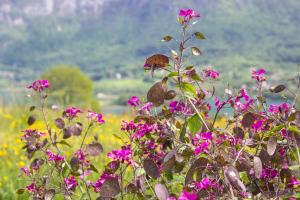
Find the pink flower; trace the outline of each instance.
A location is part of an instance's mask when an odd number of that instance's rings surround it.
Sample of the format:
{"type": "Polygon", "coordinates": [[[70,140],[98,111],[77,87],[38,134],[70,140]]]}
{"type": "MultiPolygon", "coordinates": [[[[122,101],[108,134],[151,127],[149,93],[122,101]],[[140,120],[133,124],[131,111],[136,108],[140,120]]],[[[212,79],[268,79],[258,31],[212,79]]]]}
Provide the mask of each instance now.
{"type": "Polygon", "coordinates": [[[227,102],[223,101],[220,101],[218,97],[216,95],[215,100],[215,106],[217,107],[217,111],[220,111],[224,105],[226,105],[227,102]]]}
{"type": "Polygon", "coordinates": [[[294,176],[292,176],[291,181],[289,184],[289,187],[292,187],[300,185],[300,181],[294,176]]]}
{"type": "Polygon", "coordinates": [[[37,193],[39,189],[35,183],[33,181],[30,185],[26,186],[26,189],[31,193],[37,193]]]}
{"type": "Polygon", "coordinates": [[[200,182],[196,182],[196,185],[199,190],[205,190],[209,188],[211,184],[211,180],[210,182],[209,178],[203,178],[200,182]]]}
{"type": "Polygon", "coordinates": [[[125,146],[122,146],[120,150],[114,150],[108,153],[107,155],[108,157],[113,159],[115,161],[119,161],[123,163],[125,162],[129,164],[130,164],[134,161],[131,160],[131,155],[132,153],[131,146],[129,145],[125,146]]]}
{"type": "Polygon", "coordinates": [[[208,149],[210,144],[209,142],[202,142],[200,143],[196,146],[196,147],[194,151],[194,154],[197,155],[201,153],[206,153],[206,154],[208,153],[208,149]]]}
{"type": "Polygon", "coordinates": [[[90,162],[87,160],[86,159],[86,155],[81,149],[79,150],[75,153],[75,156],[78,160],[80,164],[84,164],[85,166],[89,166],[90,162]]]}
{"type": "Polygon", "coordinates": [[[48,80],[36,80],[36,81],[31,84],[32,85],[27,86],[28,89],[33,89],[35,91],[42,92],[45,88],[49,88],[49,84],[48,80]]]}
{"type": "Polygon", "coordinates": [[[290,107],[290,104],[286,103],[282,103],[279,105],[271,104],[269,107],[268,111],[276,115],[280,113],[282,114],[283,113],[287,113],[290,109],[291,105],[290,107]]]}
{"type": "Polygon", "coordinates": [[[74,107],[69,107],[71,108],[67,108],[63,113],[63,116],[69,119],[70,120],[71,120],[76,117],[77,117],[78,114],[82,112],[82,111],[74,107]]]}
{"type": "Polygon", "coordinates": [[[204,77],[214,79],[214,80],[218,78],[219,77],[219,73],[217,71],[210,69],[204,69],[203,71],[203,75],[204,77]]]}
{"type": "Polygon", "coordinates": [[[266,71],[263,69],[259,69],[257,70],[252,70],[252,74],[251,78],[257,81],[257,82],[261,82],[265,81],[265,77],[262,75],[265,75],[266,71]]]}
{"type": "Polygon", "coordinates": [[[65,178],[64,181],[66,188],[67,191],[75,191],[78,184],[77,181],[76,181],[74,176],[69,177],[71,178],[65,178]]]}
{"type": "Polygon", "coordinates": [[[27,140],[31,138],[34,138],[39,139],[40,137],[45,135],[46,133],[36,131],[38,130],[33,129],[27,129],[24,131],[22,131],[26,133],[22,136],[23,141],[24,140],[27,140]]]}
{"type": "Polygon", "coordinates": [[[142,114],[149,113],[152,107],[153,107],[153,103],[152,102],[148,102],[143,105],[141,107],[138,111],[139,114],[142,114]]]}
{"type": "Polygon", "coordinates": [[[196,194],[187,192],[188,191],[184,191],[180,194],[182,195],[177,199],[180,200],[197,200],[198,199],[196,194]]]}
{"type": "Polygon", "coordinates": [[[254,100],[250,98],[247,94],[247,93],[246,89],[242,89],[239,91],[239,95],[234,99],[234,102],[231,98],[230,101],[232,105],[233,103],[233,107],[237,110],[242,112],[248,110],[249,107],[253,104],[254,100]]]}
{"type": "Polygon", "coordinates": [[[98,124],[102,124],[106,121],[103,120],[103,116],[102,114],[91,111],[88,111],[87,118],[93,122],[97,122],[98,124]]]}
{"type": "Polygon", "coordinates": [[[155,131],[155,125],[143,124],[139,124],[137,128],[135,133],[131,135],[132,140],[133,139],[137,138],[141,138],[145,136],[145,135],[154,131],[155,131]]]}
{"type": "Polygon", "coordinates": [[[131,107],[136,107],[140,105],[141,101],[140,100],[137,96],[132,96],[127,102],[127,104],[133,106],[131,107]]]}
{"type": "Polygon", "coordinates": [[[51,151],[47,150],[46,153],[48,157],[48,161],[54,161],[54,162],[56,165],[63,161],[64,161],[64,157],[57,154],[52,153],[51,151]]]}
{"type": "Polygon", "coordinates": [[[122,121],[121,130],[123,131],[127,131],[125,132],[131,133],[135,132],[138,126],[139,125],[137,125],[132,121],[128,122],[124,120],[122,121]]]}
{"type": "Polygon", "coordinates": [[[20,168],[20,169],[26,176],[30,176],[30,172],[28,168],[24,167],[20,168]]]}
{"type": "Polygon", "coordinates": [[[196,18],[200,17],[200,14],[196,13],[195,11],[191,9],[188,9],[184,10],[186,9],[181,9],[179,13],[179,16],[182,17],[183,17],[184,22],[189,22],[192,18],[196,18]]]}
{"type": "Polygon", "coordinates": [[[173,112],[178,112],[183,114],[184,115],[188,115],[192,114],[192,112],[185,102],[183,102],[173,101],[169,103],[170,110],[173,114],[173,112]]]}

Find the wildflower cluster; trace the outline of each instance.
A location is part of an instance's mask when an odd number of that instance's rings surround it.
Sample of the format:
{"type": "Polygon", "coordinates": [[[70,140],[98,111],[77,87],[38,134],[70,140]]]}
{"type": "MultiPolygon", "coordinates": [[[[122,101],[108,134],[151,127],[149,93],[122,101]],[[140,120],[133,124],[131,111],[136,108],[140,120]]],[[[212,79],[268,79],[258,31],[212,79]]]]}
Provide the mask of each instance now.
{"type": "MultiPolygon", "coordinates": [[[[99,173],[92,159],[102,153],[103,149],[96,136],[91,144],[85,144],[86,136],[94,125],[100,125],[104,123],[102,115],[92,111],[86,111],[87,128],[83,123],[77,121],[82,114],[82,110],[72,107],[65,110],[61,118],[55,119],[54,123],[60,134],[50,126],[44,115],[47,134],[34,130],[26,130],[23,139],[26,143],[28,157],[35,158],[29,168],[22,168],[22,173],[32,181],[26,188],[33,198],[44,198],[46,194],[54,196],[58,193],[71,198],[76,197],[76,193],[87,194],[87,198],[112,199],[144,199],[175,200],[259,198],[266,199],[299,198],[300,130],[300,114],[295,105],[298,95],[298,90],[292,100],[288,99],[279,104],[268,103],[267,96],[283,93],[287,86],[281,84],[267,89],[262,86],[267,80],[265,69],[253,70],[251,77],[256,89],[253,93],[246,87],[235,90],[226,89],[225,95],[217,95],[210,85],[219,80],[220,74],[211,67],[192,66],[187,58],[202,55],[201,49],[190,44],[194,39],[205,40],[205,35],[200,32],[190,33],[191,28],[200,15],[191,9],[180,10],[178,18],[182,31],[181,38],[176,40],[179,48],[170,50],[171,55],[155,54],[146,59],[143,69],[150,70],[153,77],[157,71],[162,71],[163,77],[150,88],[145,99],[134,96],[129,99],[128,103],[136,113],[136,117],[131,121],[123,121],[121,127],[124,137],[118,136],[124,143],[120,148],[113,150],[107,154],[109,162],[95,180],[90,179],[90,173],[99,173]],[[80,137],[84,131],[80,148],[76,150],[70,159],[62,152],[57,144],[66,142],[69,137],[80,137]],[[34,176],[34,174],[43,173],[40,169],[46,162],[48,171],[58,173],[58,189],[46,184],[53,181],[53,173],[34,176]],[[225,108],[228,113],[225,127],[218,127],[216,122],[224,113],[225,108]],[[40,141],[44,137],[48,137],[48,140],[40,141]],[[43,154],[34,154],[38,151],[43,154]]],[[[169,42],[174,38],[171,36],[164,36],[162,42],[169,42]]],[[[39,93],[43,92],[43,86],[32,88],[39,93]]],[[[42,106],[46,98],[41,95],[42,106]]],[[[300,89],[300,78],[297,83],[300,89]]]]}

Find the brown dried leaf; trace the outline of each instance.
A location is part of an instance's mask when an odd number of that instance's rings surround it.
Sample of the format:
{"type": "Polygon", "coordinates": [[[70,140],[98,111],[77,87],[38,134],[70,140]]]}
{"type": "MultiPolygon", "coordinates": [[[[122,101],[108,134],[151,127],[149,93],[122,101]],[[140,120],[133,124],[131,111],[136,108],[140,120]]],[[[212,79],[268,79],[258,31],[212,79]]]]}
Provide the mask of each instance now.
{"type": "Polygon", "coordinates": [[[249,112],[247,113],[243,116],[243,118],[241,122],[244,127],[247,128],[251,127],[251,126],[255,121],[256,118],[255,117],[252,113],[249,112]]]}
{"type": "Polygon", "coordinates": [[[150,88],[147,94],[147,100],[148,102],[152,102],[157,107],[163,104],[164,102],[164,94],[166,93],[167,89],[166,85],[161,82],[157,82],[150,88]]]}
{"type": "Polygon", "coordinates": [[[93,143],[87,145],[85,151],[91,156],[99,156],[101,152],[102,153],[103,152],[103,148],[101,144],[97,142],[93,142],[93,143]]]}
{"type": "Polygon", "coordinates": [[[57,128],[62,129],[65,127],[65,123],[63,119],[62,118],[58,118],[56,119],[55,120],[55,124],[57,128]]]}
{"type": "Polygon", "coordinates": [[[152,68],[156,69],[158,68],[162,68],[168,65],[169,63],[169,58],[167,56],[160,54],[156,54],[151,56],[146,59],[144,67],[147,69],[151,69],[152,68]]]}
{"type": "Polygon", "coordinates": [[[156,184],[154,189],[155,191],[155,193],[158,199],[161,200],[167,200],[169,196],[169,194],[167,188],[163,185],[159,183],[157,184],[156,184]]]}
{"type": "Polygon", "coordinates": [[[100,193],[101,197],[114,197],[119,194],[121,190],[120,187],[119,183],[117,178],[109,178],[108,180],[107,178],[103,184],[100,189],[100,193]]]}

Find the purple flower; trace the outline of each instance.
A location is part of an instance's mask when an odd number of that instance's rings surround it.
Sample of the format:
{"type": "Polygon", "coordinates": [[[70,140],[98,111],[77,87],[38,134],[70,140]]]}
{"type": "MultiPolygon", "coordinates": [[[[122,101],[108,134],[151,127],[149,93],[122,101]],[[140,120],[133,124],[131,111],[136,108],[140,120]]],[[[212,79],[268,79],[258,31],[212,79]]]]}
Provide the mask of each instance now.
{"type": "Polygon", "coordinates": [[[192,114],[192,112],[185,102],[184,102],[173,101],[169,103],[170,110],[172,113],[177,112],[182,113],[184,115],[188,115],[192,114]]]}
{"type": "Polygon", "coordinates": [[[215,100],[215,106],[217,107],[217,111],[220,111],[224,105],[226,105],[227,102],[223,101],[220,101],[218,97],[216,95],[215,100]]]}
{"type": "Polygon", "coordinates": [[[239,94],[234,100],[230,99],[229,102],[231,102],[231,103],[235,109],[242,112],[248,110],[249,107],[253,104],[254,100],[250,98],[247,94],[247,93],[246,89],[241,89],[239,92],[239,94]]]}
{"type": "Polygon", "coordinates": [[[212,182],[208,179],[210,178],[203,178],[200,182],[196,182],[196,185],[199,190],[205,190],[210,187],[211,183],[212,182]]]}
{"type": "Polygon", "coordinates": [[[26,189],[31,193],[37,193],[39,189],[35,183],[33,181],[30,185],[26,186],[26,189]]]}
{"type": "Polygon", "coordinates": [[[206,154],[208,153],[208,149],[210,144],[209,142],[202,142],[197,145],[196,146],[195,151],[194,149],[194,154],[197,155],[201,153],[206,153],[206,154]]]}
{"type": "Polygon", "coordinates": [[[132,96],[127,102],[127,104],[133,106],[131,107],[136,107],[140,105],[141,101],[140,100],[137,96],[132,96]]]}
{"type": "Polygon", "coordinates": [[[135,132],[138,126],[139,125],[137,125],[132,121],[128,122],[124,120],[122,121],[121,130],[123,131],[127,131],[125,132],[131,133],[135,132]]]}
{"type": "Polygon", "coordinates": [[[65,178],[64,181],[66,188],[67,191],[75,191],[78,184],[77,181],[76,181],[74,176],[69,177],[71,178],[65,178]]]}
{"type": "Polygon", "coordinates": [[[26,176],[30,176],[30,172],[28,168],[24,167],[20,168],[20,169],[26,176]]]}
{"type": "Polygon", "coordinates": [[[143,124],[139,124],[137,128],[135,133],[131,135],[132,140],[133,139],[137,138],[141,138],[145,136],[145,135],[154,131],[155,131],[155,125],[143,124]]]}
{"type": "Polygon", "coordinates": [[[27,140],[31,138],[34,138],[39,139],[40,137],[45,135],[46,133],[36,131],[38,130],[32,129],[27,129],[24,131],[22,132],[25,132],[22,137],[23,140],[27,140]]]}
{"type": "Polygon", "coordinates": [[[207,78],[210,78],[214,80],[218,78],[219,76],[219,72],[216,71],[211,69],[204,69],[203,72],[203,76],[207,78]]]}
{"type": "Polygon", "coordinates": [[[129,164],[130,164],[134,161],[131,160],[131,155],[132,153],[131,146],[129,145],[125,146],[122,146],[120,150],[114,150],[108,153],[107,155],[108,157],[113,159],[115,161],[119,161],[124,163],[125,162],[129,164]]]}
{"type": "Polygon", "coordinates": [[[87,160],[86,159],[86,155],[80,148],[75,154],[75,156],[79,161],[80,164],[84,164],[85,166],[89,166],[90,162],[87,160]]]}
{"type": "Polygon", "coordinates": [[[291,179],[291,181],[288,186],[289,187],[299,186],[300,185],[300,181],[294,176],[292,176],[291,179]]]}
{"type": "Polygon", "coordinates": [[[183,21],[185,22],[189,22],[192,18],[196,18],[200,17],[200,14],[196,13],[195,11],[191,9],[188,9],[184,10],[186,9],[181,9],[179,12],[179,17],[183,17],[183,21]]]}
{"type": "Polygon", "coordinates": [[[34,81],[31,85],[27,86],[28,89],[33,89],[35,91],[42,92],[45,88],[49,88],[49,84],[48,80],[38,80],[34,81]]]}
{"type": "Polygon", "coordinates": [[[257,81],[257,82],[261,82],[265,81],[265,77],[262,75],[265,75],[266,71],[263,69],[254,70],[256,69],[252,70],[252,74],[251,78],[257,81]]]}
{"type": "Polygon", "coordinates": [[[71,108],[67,108],[63,113],[63,116],[69,119],[70,120],[71,120],[76,117],[77,117],[78,114],[82,112],[81,110],[74,107],[69,107],[71,108]]]}
{"type": "Polygon", "coordinates": [[[188,191],[184,191],[180,194],[182,195],[177,199],[180,200],[197,200],[198,199],[196,194],[187,192],[188,191]]]}
{"type": "Polygon", "coordinates": [[[152,102],[148,102],[143,105],[141,107],[138,111],[138,113],[142,115],[142,114],[146,114],[150,112],[151,108],[153,107],[153,103],[152,102]]]}
{"type": "Polygon", "coordinates": [[[102,124],[106,121],[103,120],[103,116],[102,114],[91,111],[88,111],[87,118],[92,121],[95,122],[100,123],[98,124],[102,124]]]}
{"type": "Polygon", "coordinates": [[[278,176],[278,172],[277,170],[272,168],[269,166],[265,167],[262,171],[261,178],[264,179],[268,179],[266,180],[271,179],[272,179],[278,176]]]}
{"type": "Polygon", "coordinates": [[[47,150],[46,153],[48,157],[48,161],[54,161],[54,162],[56,165],[63,161],[64,161],[64,157],[57,154],[52,153],[51,151],[47,150]]]}
{"type": "Polygon", "coordinates": [[[286,103],[282,103],[279,105],[271,104],[269,107],[268,111],[276,115],[280,113],[287,113],[290,109],[291,105],[290,107],[290,104],[286,103]]]}

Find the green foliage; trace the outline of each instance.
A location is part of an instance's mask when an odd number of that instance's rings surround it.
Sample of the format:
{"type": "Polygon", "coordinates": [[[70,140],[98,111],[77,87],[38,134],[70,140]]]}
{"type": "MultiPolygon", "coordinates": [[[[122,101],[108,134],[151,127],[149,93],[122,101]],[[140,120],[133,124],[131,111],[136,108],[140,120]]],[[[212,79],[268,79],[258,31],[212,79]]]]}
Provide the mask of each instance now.
{"type": "Polygon", "coordinates": [[[65,106],[69,105],[76,106],[85,107],[89,107],[87,108],[93,107],[94,110],[99,109],[97,102],[93,97],[93,83],[91,79],[76,67],[72,66],[58,65],[46,71],[42,76],[43,79],[48,79],[51,85],[49,93],[50,95],[50,103],[57,102],[65,106]]]}

